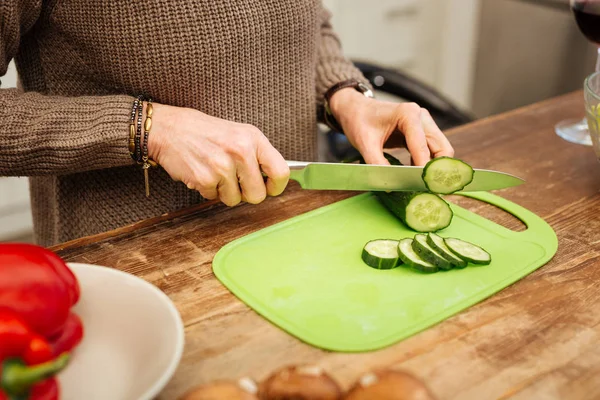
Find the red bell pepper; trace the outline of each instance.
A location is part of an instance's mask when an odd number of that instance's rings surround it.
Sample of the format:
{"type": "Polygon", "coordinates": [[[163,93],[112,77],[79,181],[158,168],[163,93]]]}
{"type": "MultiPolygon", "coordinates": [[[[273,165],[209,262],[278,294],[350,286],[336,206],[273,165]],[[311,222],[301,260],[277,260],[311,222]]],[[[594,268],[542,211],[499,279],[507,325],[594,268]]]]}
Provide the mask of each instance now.
{"type": "Polygon", "coordinates": [[[55,338],[51,338],[50,343],[53,355],[55,357],[65,352],[70,352],[74,348],[82,341],[84,330],[81,319],[75,313],[70,313],[63,327],[61,334],[55,338]]]}
{"type": "Polygon", "coordinates": [[[0,311],[0,361],[9,358],[21,356],[27,364],[33,365],[47,361],[55,357],[51,345],[41,336],[30,329],[22,319],[12,312],[4,311],[0,311]]]}
{"type": "Polygon", "coordinates": [[[23,318],[27,325],[36,332],[47,338],[59,337],[70,312],[70,308],[78,301],[80,294],[79,284],[75,276],[65,263],[56,255],[43,247],[27,244],[0,244],[0,310],[11,310],[23,318]]]}
{"type": "Polygon", "coordinates": [[[60,392],[58,382],[56,378],[50,378],[39,383],[32,387],[29,396],[28,400],[59,400],[59,396],[60,392]]]}
{"type": "Polygon", "coordinates": [[[5,311],[0,311],[0,400],[24,399],[31,400],[58,400],[59,388],[54,376],[66,366],[69,360],[69,353],[64,353],[58,357],[54,358],[50,344],[41,336],[29,328],[23,320],[13,313],[5,311]]]}
{"type": "Polygon", "coordinates": [[[24,249],[30,249],[33,247],[44,256],[57,274],[67,285],[70,297],[71,305],[75,305],[78,301],[80,296],[80,288],[76,277],[63,260],[56,254],[44,248],[28,244],[19,244],[20,247],[24,249]]]}

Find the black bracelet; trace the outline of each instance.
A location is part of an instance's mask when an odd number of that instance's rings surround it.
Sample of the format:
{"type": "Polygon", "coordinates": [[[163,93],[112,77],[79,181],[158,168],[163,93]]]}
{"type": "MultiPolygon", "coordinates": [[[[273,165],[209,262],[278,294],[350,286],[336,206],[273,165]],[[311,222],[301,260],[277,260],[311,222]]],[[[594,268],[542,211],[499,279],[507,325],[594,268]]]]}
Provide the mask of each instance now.
{"type": "Polygon", "coordinates": [[[131,112],[130,119],[130,130],[129,137],[128,148],[130,155],[134,161],[136,161],[135,154],[136,154],[135,133],[136,135],[135,124],[135,117],[141,102],[144,97],[140,95],[134,100],[131,112]]]}
{"type": "Polygon", "coordinates": [[[138,164],[142,162],[141,147],[142,124],[143,112],[143,102],[140,102],[140,106],[138,109],[138,114],[136,134],[135,145],[136,150],[135,153],[135,160],[138,164]]]}

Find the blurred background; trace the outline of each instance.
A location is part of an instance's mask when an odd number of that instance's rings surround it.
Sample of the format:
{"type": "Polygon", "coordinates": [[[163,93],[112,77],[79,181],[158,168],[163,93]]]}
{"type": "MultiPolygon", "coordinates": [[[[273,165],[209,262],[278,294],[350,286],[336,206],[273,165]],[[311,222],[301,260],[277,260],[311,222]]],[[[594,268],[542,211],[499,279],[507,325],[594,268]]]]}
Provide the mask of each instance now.
{"type": "MultiPolygon", "coordinates": [[[[586,40],[577,27],[567,0],[322,0],[333,14],[333,25],[340,36],[345,54],[355,62],[363,62],[400,72],[424,88],[430,88],[474,119],[482,118],[582,88],[584,78],[594,70],[597,49],[586,40]]],[[[0,178],[0,241],[15,240],[30,241],[32,228],[27,182],[26,178],[0,178]]],[[[8,75],[2,78],[2,88],[15,87],[17,76],[12,63],[8,75]]],[[[387,93],[375,92],[378,97],[394,97],[387,93]]],[[[328,143],[322,139],[323,147],[328,143]]]]}

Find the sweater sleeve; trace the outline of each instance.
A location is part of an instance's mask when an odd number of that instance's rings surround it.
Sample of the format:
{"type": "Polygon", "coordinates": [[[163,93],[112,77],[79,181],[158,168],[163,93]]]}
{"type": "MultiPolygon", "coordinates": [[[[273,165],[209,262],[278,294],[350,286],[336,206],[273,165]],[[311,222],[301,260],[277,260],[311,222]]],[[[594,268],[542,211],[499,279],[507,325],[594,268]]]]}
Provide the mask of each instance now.
{"type": "Polygon", "coordinates": [[[355,79],[365,84],[372,89],[372,87],[369,82],[360,71],[351,61],[344,56],[339,38],[331,24],[331,12],[327,9],[319,2],[320,8],[319,12],[320,18],[320,42],[318,48],[318,55],[316,77],[317,105],[322,107],[325,92],[336,83],[350,79],[355,79]]]}
{"type": "MultiPolygon", "coordinates": [[[[129,118],[133,97],[125,95],[68,97],[46,95],[32,92],[23,92],[17,89],[0,89],[0,176],[25,176],[66,174],[133,164],[127,148],[129,118]]],[[[39,17],[42,0],[1,0],[0,8],[0,78],[6,74],[9,62],[17,53],[21,37],[31,29],[39,17]]]]}

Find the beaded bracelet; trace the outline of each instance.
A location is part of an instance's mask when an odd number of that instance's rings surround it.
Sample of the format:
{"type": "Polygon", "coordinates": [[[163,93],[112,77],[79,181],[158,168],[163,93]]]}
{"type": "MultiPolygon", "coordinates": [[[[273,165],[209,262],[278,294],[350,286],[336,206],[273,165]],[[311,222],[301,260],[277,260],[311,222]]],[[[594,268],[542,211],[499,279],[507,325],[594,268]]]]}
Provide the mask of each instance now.
{"type": "Polygon", "coordinates": [[[135,139],[135,160],[139,165],[141,162],[141,143],[140,143],[142,131],[143,97],[142,100],[138,109],[137,124],[136,134],[135,139]]]}
{"type": "Polygon", "coordinates": [[[130,155],[134,161],[137,161],[136,156],[136,139],[135,118],[138,111],[138,108],[143,99],[142,94],[134,100],[130,118],[130,125],[129,140],[128,147],[130,155]]]}
{"type": "Polygon", "coordinates": [[[141,165],[144,173],[145,189],[146,195],[148,198],[150,194],[149,187],[149,174],[148,172],[150,167],[156,167],[158,164],[148,156],[148,139],[152,125],[152,118],[153,112],[152,99],[139,95],[134,101],[131,112],[128,148],[132,158],[137,164],[141,165]],[[143,102],[145,98],[147,102],[146,111],[146,118],[143,125],[142,125],[143,115],[143,102]],[[142,127],[143,126],[143,137],[142,134],[142,127]],[[136,122],[137,115],[137,124],[136,122]]]}

